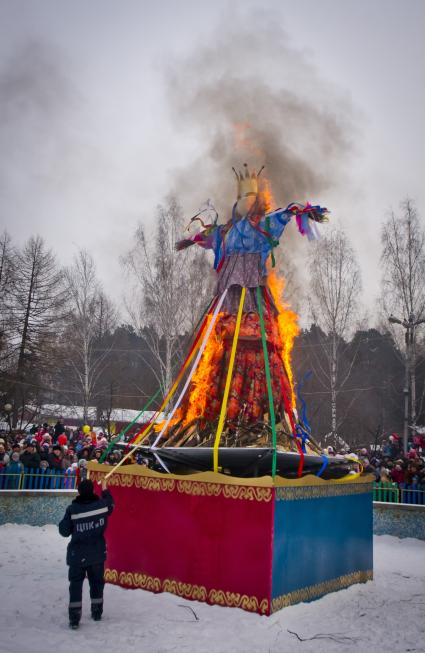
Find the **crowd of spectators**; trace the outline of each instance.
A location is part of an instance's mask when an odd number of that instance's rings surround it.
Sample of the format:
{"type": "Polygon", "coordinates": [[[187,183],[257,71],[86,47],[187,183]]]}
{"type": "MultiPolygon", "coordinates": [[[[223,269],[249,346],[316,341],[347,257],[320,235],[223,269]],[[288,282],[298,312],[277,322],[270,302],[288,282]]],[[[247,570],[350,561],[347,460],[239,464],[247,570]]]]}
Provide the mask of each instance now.
{"type": "MultiPolygon", "coordinates": [[[[402,489],[406,486],[414,486],[419,491],[425,492],[425,437],[415,436],[408,447],[408,451],[404,453],[400,436],[395,433],[375,446],[368,448],[362,448],[355,452],[345,450],[340,453],[344,455],[359,460],[364,470],[374,474],[376,482],[390,485],[402,489]]],[[[328,451],[329,455],[337,455],[333,448],[329,446],[328,451]]]]}
{"type": "MultiPolygon", "coordinates": [[[[91,430],[88,426],[73,429],[65,426],[60,418],[54,427],[47,424],[33,425],[29,431],[24,431],[14,434],[0,432],[0,472],[7,475],[19,475],[23,472],[32,473],[36,470],[55,470],[56,475],[61,473],[67,477],[77,476],[77,482],[87,476],[87,461],[102,459],[103,464],[116,465],[123,455],[123,450],[110,445],[108,437],[104,432],[91,430]]],[[[374,473],[376,481],[399,488],[413,485],[419,490],[425,492],[425,437],[418,436],[410,443],[408,452],[403,452],[401,437],[393,433],[388,439],[370,448],[362,448],[356,451],[345,448],[338,453],[333,447],[328,447],[325,451],[329,456],[342,455],[360,463],[364,471],[374,473]]]]}
{"type": "MultiPolygon", "coordinates": [[[[24,431],[13,434],[4,433],[0,434],[0,472],[7,475],[18,475],[25,471],[27,473],[36,473],[36,470],[44,470],[51,469],[68,477],[75,476],[79,479],[85,478],[87,474],[87,463],[91,460],[100,460],[109,446],[108,438],[102,431],[96,432],[85,426],[74,429],[69,428],[59,419],[53,428],[46,423],[39,425],[33,425],[28,431],[24,431]]],[[[122,453],[119,449],[113,448],[107,451],[103,464],[116,465],[121,458],[122,453]]]]}

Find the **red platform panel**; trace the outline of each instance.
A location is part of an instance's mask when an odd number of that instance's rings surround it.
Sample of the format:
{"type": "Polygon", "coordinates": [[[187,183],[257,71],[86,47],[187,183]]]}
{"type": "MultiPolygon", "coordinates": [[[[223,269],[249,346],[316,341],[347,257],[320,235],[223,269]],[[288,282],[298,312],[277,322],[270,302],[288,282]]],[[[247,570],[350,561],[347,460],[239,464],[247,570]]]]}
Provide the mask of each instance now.
{"type": "MultiPolygon", "coordinates": [[[[274,489],[260,484],[243,485],[239,482],[217,482],[216,478],[225,479],[222,475],[205,474],[196,475],[209,480],[195,480],[191,477],[164,476],[134,465],[120,469],[110,479],[109,486],[114,497],[115,509],[109,521],[107,532],[108,554],[105,577],[107,581],[126,587],[147,589],[155,592],[170,591],[186,598],[242,608],[264,614],[270,614],[272,565],[274,489]]],[[[98,481],[110,468],[91,464],[91,479],[98,481]]]]}

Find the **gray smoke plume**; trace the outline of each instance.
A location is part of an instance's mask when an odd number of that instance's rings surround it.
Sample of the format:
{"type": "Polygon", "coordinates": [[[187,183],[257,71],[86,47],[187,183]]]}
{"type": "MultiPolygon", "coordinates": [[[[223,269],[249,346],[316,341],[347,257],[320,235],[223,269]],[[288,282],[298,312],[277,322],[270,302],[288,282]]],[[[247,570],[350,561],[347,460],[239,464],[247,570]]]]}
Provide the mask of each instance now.
{"type": "Polygon", "coordinates": [[[58,148],[58,142],[65,146],[67,135],[67,120],[75,104],[75,95],[68,80],[62,75],[61,54],[53,47],[40,42],[30,42],[18,48],[4,64],[0,72],[0,189],[4,193],[13,186],[15,181],[15,171],[19,173],[24,169],[28,180],[56,174],[58,162],[62,164],[66,154],[66,147],[58,148]]]}
{"type": "MultiPolygon", "coordinates": [[[[351,135],[353,131],[353,111],[349,102],[329,84],[324,81],[306,54],[295,49],[277,18],[268,12],[224,20],[205,46],[195,47],[191,56],[172,65],[168,72],[168,90],[174,121],[179,132],[184,130],[197,140],[203,154],[174,174],[175,192],[181,198],[188,218],[209,196],[220,213],[220,222],[227,222],[236,196],[236,189],[232,166],[240,171],[244,162],[258,170],[265,164],[264,176],[270,181],[276,208],[294,201],[327,204],[326,193],[339,185],[351,148],[351,135]]],[[[286,277],[285,296],[296,310],[301,310],[302,294],[299,290],[307,283],[306,259],[309,249],[305,238],[301,238],[291,224],[285,232],[283,247],[276,249],[278,271],[286,277]]]]}
{"type": "Polygon", "coordinates": [[[185,168],[176,172],[174,180],[187,212],[195,209],[209,195],[219,209],[223,221],[228,219],[230,208],[235,198],[235,181],[231,166],[241,169],[244,162],[258,169],[265,163],[265,173],[270,181],[277,206],[285,205],[291,201],[323,200],[322,194],[338,181],[339,173],[350,149],[351,111],[349,104],[324,82],[306,55],[290,45],[288,37],[274,16],[260,14],[234,19],[231,26],[224,22],[204,47],[196,47],[190,57],[171,66],[168,77],[169,96],[176,125],[179,131],[186,130],[199,141],[203,150],[201,156],[185,168]]]}

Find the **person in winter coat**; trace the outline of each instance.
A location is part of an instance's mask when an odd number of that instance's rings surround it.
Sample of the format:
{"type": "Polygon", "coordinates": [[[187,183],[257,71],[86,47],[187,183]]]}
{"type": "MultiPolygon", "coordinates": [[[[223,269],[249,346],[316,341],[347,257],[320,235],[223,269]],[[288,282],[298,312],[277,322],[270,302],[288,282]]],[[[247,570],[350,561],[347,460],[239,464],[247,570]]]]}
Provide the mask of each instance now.
{"type": "Polygon", "coordinates": [[[53,447],[52,453],[49,454],[47,459],[49,464],[49,467],[53,469],[59,470],[63,469],[63,455],[61,447],[58,444],[53,447]]]}
{"type": "Polygon", "coordinates": [[[21,454],[20,458],[20,462],[27,468],[33,469],[37,469],[40,467],[40,463],[41,459],[39,453],[37,452],[33,443],[29,442],[26,447],[25,451],[21,454]]]}
{"type": "Polygon", "coordinates": [[[4,443],[0,443],[0,467],[4,467],[5,466],[9,463],[10,459],[9,455],[6,451],[4,443]]]}
{"type": "Polygon", "coordinates": [[[19,460],[19,455],[17,452],[13,452],[11,456],[11,461],[6,465],[7,481],[7,489],[19,489],[20,476],[23,471],[23,464],[19,460]]]}
{"type": "Polygon", "coordinates": [[[79,471],[79,475],[82,481],[83,480],[87,478],[87,460],[81,458],[78,462],[79,471]]]}
{"type": "Polygon", "coordinates": [[[403,483],[404,481],[404,477],[405,473],[403,469],[402,465],[399,461],[391,471],[391,477],[392,481],[398,484],[403,483]]]}
{"type": "Polygon", "coordinates": [[[72,537],[68,545],[66,562],[69,566],[69,591],[70,595],[69,610],[69,619],[70,627],[74,629],[78,627],[81,618],[82,602],[82,591],[84,579],[88,577],[91,601],[91,616],[96,621],[100,621],[103,611],[104,569],[104,563],[106,559],[106,544],[104,536],[108,521],[108,516],[112,513],[114,506],[112,496],[106,486],[106,482],[102,481],[102,493],[101,498],[94,493],[93,482],[89,479],[82,480],[78,488],[78,495],[71,505],[67,507],[65,514],[59,525],[59,533],[64,537],[72,537]]]}
{"type": "Polygon", "coordinates": [[[54,427],[54,438],[55,442],[57,442],[60,435],[64,433],[65,431],[65,427],[62,421],[62,418],[59,418],[57,422],[54,427]]]}

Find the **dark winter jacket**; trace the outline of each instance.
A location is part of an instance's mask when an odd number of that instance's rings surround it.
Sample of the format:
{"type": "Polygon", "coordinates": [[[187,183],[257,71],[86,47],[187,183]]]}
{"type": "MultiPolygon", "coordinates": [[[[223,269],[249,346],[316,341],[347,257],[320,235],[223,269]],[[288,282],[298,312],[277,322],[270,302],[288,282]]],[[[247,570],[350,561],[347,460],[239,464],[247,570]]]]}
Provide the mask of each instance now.
{"type": "Polygon", "coordinates": [[[56,442],[59,436],[63,433],[65,433],[65,428],[63,424],[59,421],[55,424],[54,431],[54,441],[56,442]]]}
{"type": "Polygon", "coordinates": [[[66,510],[65,514],[59,525],[59,532],[64,537],[72,536],[67,551],[67,564],[71,566],[87,566],[104,562],[106,558],[106,543],[104,537],[109,515],[112,513],[114,505],[112,496],[108,490],[103,490],[101,498],[94,494],[88,497],[78,496],[66,510]]]}
{"type": "Polygon", "coordinates": [[[48,455],[47,459],[49,464],[49,467],[53,469],[62,470],[63,466],[62,457],[61,457],[56,456],[53,452],[48,455]]]}
{"type": "Polygon", "coordinates": [[[30,453],[29,451],[24,451],[20,457],[20,461],[24,466],[24,467],[36,469],[40,467],[40,461],[41,461],[39,453],[35,451],[30,453]]]}

